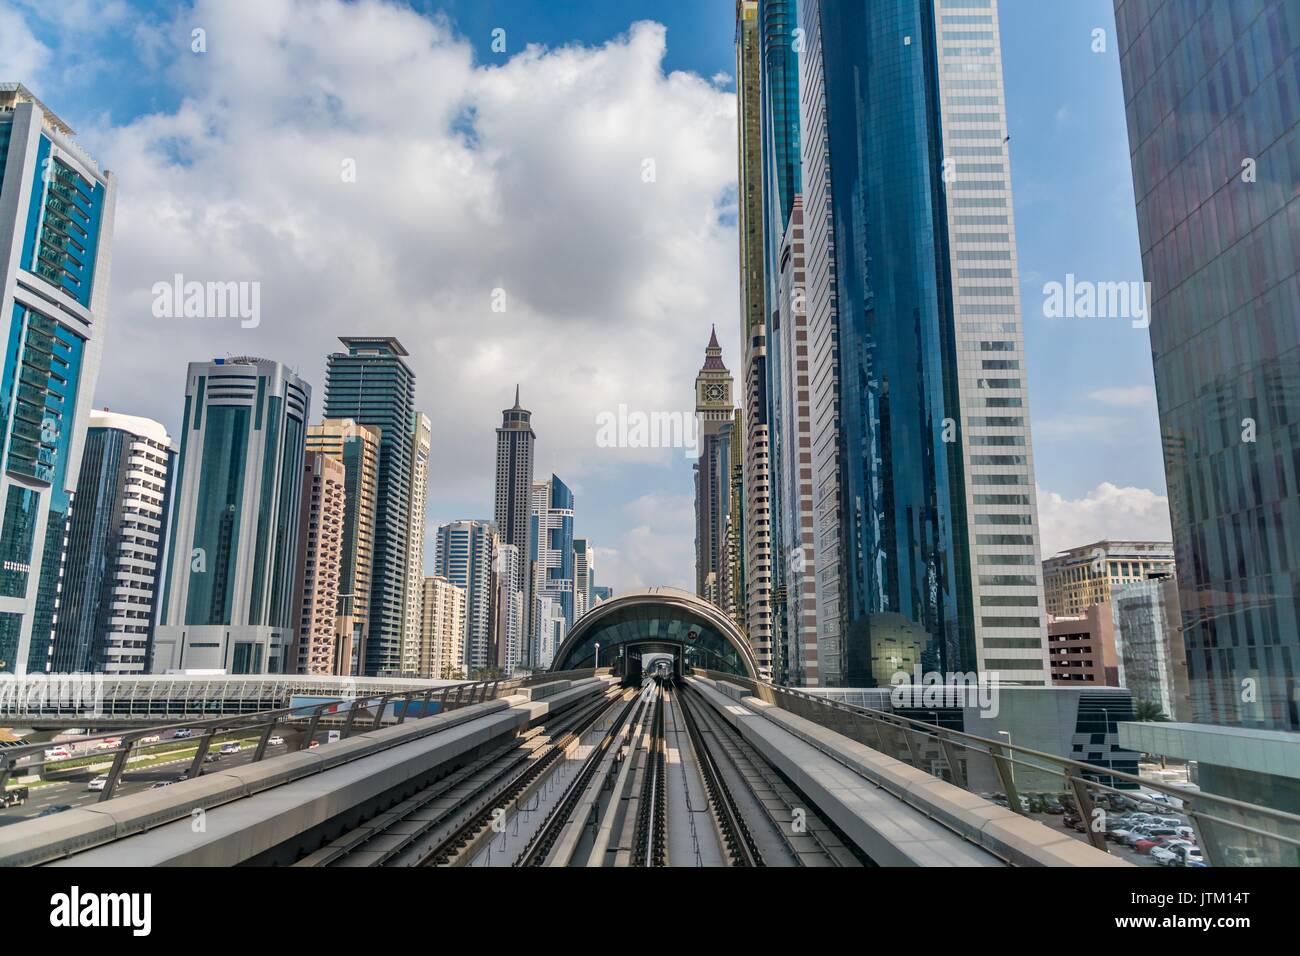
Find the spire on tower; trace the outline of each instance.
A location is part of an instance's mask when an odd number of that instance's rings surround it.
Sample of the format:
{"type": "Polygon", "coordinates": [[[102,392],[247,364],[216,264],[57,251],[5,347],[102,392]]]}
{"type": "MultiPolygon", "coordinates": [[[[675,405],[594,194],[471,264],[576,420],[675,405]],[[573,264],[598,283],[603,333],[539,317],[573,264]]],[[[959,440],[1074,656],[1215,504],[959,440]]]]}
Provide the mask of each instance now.
{"type": "Polygon", "coordinates": [[[726,367],[721,358],[721,349],[716,336],[716,327],[714,326],[711,331],[711,336],[706,351],[706,359],[702,369],[711,370],[721,370],[725,371],[726,367]]]}

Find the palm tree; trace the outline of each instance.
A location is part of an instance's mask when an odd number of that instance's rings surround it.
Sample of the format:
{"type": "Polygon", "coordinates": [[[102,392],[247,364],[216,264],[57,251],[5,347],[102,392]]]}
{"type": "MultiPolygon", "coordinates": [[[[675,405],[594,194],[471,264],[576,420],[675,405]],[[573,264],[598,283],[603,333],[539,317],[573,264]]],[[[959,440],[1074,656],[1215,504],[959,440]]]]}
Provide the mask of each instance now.
{"type": "Polygon", "coordinates": [[[1134,720],[1139,722],[1160,721],[1168,721],[1169,717],[1163,712],[1162,707],[1156,702],[1145,700],[1135,700],[1133,706],[1134,720]]]}

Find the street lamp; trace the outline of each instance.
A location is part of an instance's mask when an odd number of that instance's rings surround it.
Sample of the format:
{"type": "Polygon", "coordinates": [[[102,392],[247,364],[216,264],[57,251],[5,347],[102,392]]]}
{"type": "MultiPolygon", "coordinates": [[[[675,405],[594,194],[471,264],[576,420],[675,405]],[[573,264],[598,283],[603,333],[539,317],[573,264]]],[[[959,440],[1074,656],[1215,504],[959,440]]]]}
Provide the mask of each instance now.
{"type": "Polygon", "coordinates": [[[599,659],[600,643],[596,642],[594,645],[595,651],[595,668],[598,669],[599,667],[599,659]]]}

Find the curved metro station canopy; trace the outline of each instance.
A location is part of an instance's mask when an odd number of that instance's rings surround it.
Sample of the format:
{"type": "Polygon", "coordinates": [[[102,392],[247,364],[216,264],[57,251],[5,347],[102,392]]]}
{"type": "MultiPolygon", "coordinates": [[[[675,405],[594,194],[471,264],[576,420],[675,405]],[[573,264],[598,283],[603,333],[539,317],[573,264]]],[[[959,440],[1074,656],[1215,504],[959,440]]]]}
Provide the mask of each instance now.
{"type": "Polygon", "coordinates": [[[551,670],[558,671],[593,667],[596,662],[595,644],[600,644],[600,662],[612,663],[620,651],[643,653],[670,651],[677,652],[686,666],[721,671],[751,678],[758,678],[757,665],[744,635],[720,609],[691,593],[672,588],[655,588],[620,595],[597,604],[574,625],[555,655],[551,670]]]}

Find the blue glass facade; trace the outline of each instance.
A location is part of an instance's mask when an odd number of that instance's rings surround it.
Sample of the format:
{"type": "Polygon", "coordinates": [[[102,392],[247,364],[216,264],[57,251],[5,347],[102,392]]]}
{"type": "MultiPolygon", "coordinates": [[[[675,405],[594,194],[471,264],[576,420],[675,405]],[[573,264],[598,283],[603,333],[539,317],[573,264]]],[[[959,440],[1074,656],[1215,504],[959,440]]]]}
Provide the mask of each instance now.
{"type": "Polygon", "coordinates": [[[872,686],[873,621],[894,622],[898,614],[926,635],[921,659],[926,670],[970,671],[976,668],[961,442],[943,442],[944,421],[961,422],[942,159],[934,9],[930,0],[878,0],[870,3],[820,3],[818,13],[825,96],[828,171],[836,255],[833,282],[838,315],[842,657],[839,681],[846,686],[872,686]]]}
{"type": "Polygon", "coordinates": [[[1183,0],[1161,4],[1118,0],[1115,5],[1144,274],[1151,287],[1151,341],[1173,529],[1194,721],[1300,731],[1300,323],[1300,6],[1291,0],[1183,0]]]}

